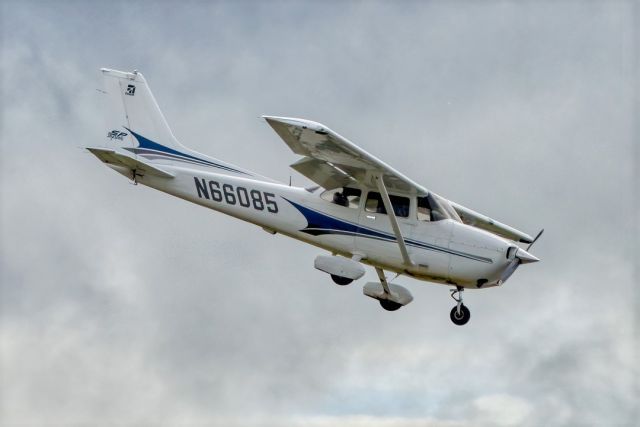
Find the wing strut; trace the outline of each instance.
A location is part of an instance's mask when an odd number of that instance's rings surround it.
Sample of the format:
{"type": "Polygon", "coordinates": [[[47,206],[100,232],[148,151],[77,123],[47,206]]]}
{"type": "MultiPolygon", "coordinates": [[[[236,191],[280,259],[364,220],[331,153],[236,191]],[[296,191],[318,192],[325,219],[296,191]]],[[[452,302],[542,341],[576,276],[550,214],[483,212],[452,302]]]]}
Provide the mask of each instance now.
{"type": "Polygon", "coordinates": [[[414,264],[410,258],[407,250],[405,242],[403,237],[388,193],[382,175],[375,175],[377,186],[382,196],[382,198],[387,214],[394,232],[405,264],[412,267],[414,264]]]}
{"type": "Polygon", "coordinates": [[[385,294],[389,295],[391,294],[385,275],[383,270],[379,267],[375,267],[376,272],[378,276],[383,289],[385,294]]]}

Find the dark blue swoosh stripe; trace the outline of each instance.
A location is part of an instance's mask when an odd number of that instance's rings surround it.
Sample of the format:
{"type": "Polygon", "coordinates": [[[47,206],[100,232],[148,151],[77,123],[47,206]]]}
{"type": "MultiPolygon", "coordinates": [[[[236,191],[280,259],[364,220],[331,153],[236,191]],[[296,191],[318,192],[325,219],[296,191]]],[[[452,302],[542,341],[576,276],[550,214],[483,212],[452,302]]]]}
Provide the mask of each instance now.
{"type": "MultiPolygon", "coordinates": [[[[390,242],[396,242],[397,240],[394,235],[382,232],[345,221],[317,211],[284,198],[303,214],[308,222],[307,227],[299,231],[316,236],[330,234],[349,235],[360,236],[390,242]]],[[[487,263],[493,263],[491,259],[430,244],[410,239],[404,239],[407,245],[420,248],[449,254],[487,263]]]]}
{"type": "MultiPolygon", "coordinates": [[[[154,151],[163,153],[176,160],[191,160],[206,165],[215,167],[242,174],[249,175],[249,173],[223,165],[222,165],[203,159],[187,154],[165,146],[151,140],[137,133],[126,127],[125,127],[137,140],[139,145],[138,149],[152,150],[154,151]]],[[[136,149],[127,149],[130,151],[135,152],[136,149]]]]}
{"type": "Polygon", "coordinates": [[[149,159],[159,158],[160,159],[175,160],[183,162],[214,167],[232,172],[240,172],[229,167],[202,160],[194,160],[171,154],[154,150],[148,149],[132,148],[124,147],[125,149],[134,153],[142,156],[149,159]]]}

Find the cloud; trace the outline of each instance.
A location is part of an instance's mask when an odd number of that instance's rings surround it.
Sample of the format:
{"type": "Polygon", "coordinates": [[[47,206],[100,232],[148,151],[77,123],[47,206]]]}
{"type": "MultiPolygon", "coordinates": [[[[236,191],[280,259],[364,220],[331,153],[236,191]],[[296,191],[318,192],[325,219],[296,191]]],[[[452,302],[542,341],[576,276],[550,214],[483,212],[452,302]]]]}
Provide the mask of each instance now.
{"type": "Polygon", "coordinates": [[[473,400],[472,405],[477,412],[476,419],[480,424],[510,426],[523,425],[532,412],[532,407],[526,400],[507,395],[490,395],[479,397],[473,400]]]}

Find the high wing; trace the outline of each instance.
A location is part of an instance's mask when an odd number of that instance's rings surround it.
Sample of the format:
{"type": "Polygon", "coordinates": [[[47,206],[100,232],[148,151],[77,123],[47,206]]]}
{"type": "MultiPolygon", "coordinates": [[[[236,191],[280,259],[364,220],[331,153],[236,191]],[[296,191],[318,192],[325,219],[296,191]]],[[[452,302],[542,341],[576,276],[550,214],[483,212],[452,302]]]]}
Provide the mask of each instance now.
{"type": "MultiPolygon", "coordinates": [[[[303,157],[291,165],[292,168],[319,185],[326,189],[338,188],[355,182],[373,189],[377,189],[376,177],[381,176],[387,188],[392,191],[419,196],[426,196],[430,192],[425,188],[322,124],[304,119],[269,116],[262,116],[292,150],[303,157]]],[[[509,239],[530,244],[533,240],[529,235],[458,204],[448,201],[464,223],[489,231],[509,239]]]]}
{"type": "Polygon", "coordinates": [[[532,243],[534,239],[529,235],[512,227],[497,221],[489,217],[472,210],[454,202],[450,201],[449,202],[456,211],[460,217],[463,223],[477,227],[509,239],[527,244],[532,243]]]}
{"type": "Polygon", "coordinates": [[[296,154],[304,156],[303,158],[291,165],[291,167],[324,188],[329,189],[341,187],[355,181],[372,188],[378,188],[373,180],[375,174],[383,174],[385,184],[389,190],[420,195],[429,194],[426,189],[322,124],[303,119],[266,116],[262,116],[296,154]]]}

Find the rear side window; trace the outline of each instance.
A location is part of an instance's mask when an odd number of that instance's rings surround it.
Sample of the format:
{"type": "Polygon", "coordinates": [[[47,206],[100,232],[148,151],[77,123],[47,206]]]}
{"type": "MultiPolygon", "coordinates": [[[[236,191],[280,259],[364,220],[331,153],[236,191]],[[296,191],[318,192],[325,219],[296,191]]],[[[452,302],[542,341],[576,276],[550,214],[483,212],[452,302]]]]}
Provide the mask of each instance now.
{"type": "MultiPolygon", "coordinates": [[[[371,212],[385,214],[387,213],[380,193],[376,192],[369,192],[367,198],[365,208],[366,211],[371,212]]],[[[401,217],[409,217],[410,198],[405,197],[390,195],[390,199],[396,216],[401,217]]]]}
{"type": "Polygon", "coordinates": [[[420,221],[431,221],[431,207],[428,201],[427,197],[417,197],[417,219],[420,221]]]}
{"type": "Polygon", "coordinates": [[[344,187],[326,191],[322,193],[320,197],[325,200],[333,203],[338,205],[354,209],[358,209],[360,202],[361,190],[353,188],[348,187],[344,187]]]}

